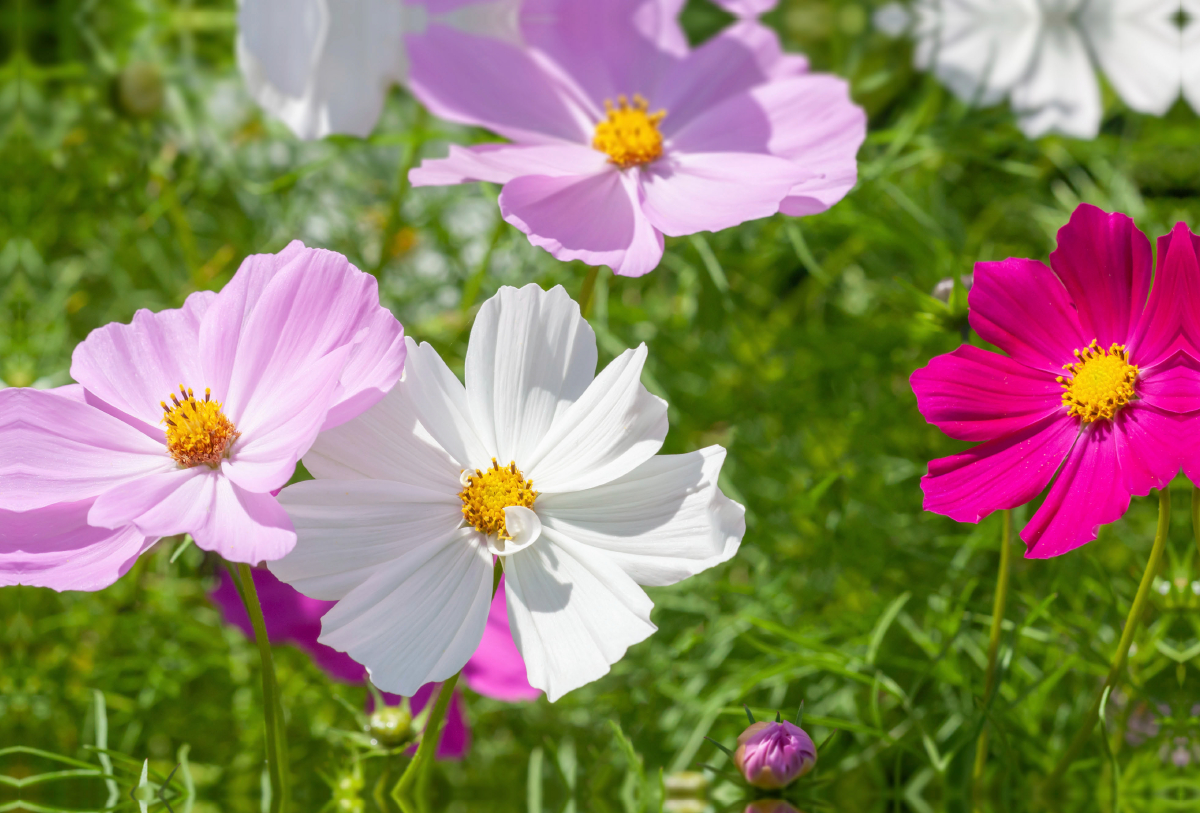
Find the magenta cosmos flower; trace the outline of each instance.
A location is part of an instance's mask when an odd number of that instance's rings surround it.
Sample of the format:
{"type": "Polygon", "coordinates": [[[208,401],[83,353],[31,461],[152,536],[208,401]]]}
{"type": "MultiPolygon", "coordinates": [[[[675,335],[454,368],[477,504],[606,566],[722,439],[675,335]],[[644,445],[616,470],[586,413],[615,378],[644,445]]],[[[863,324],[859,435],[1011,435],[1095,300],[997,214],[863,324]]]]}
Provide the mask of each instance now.
{"type": "Polygon", "coordinates": [[[504,185],[498,201],[504,218],[559,259],[609,266],[620,275],[639,276],[657,267],[663,252],[663,237],[718,230],[774,214],[804,215],[822,211],[843,197],[856,182],[856,154],[865,134],[865,115],[850,100],[846,82],[833,76],[805,73],[803,61],[783,58],[774,35],[760,25],[737,25],[692,51],[662,35],[648,36],[640,14],[616,14],[604,3],[573,3],[570,13],[529,18],[523,32],[528,49],[439,27],[410,45],[412,90],[437,116],[490,129],[513,143],[451,148],[448,158],[426,161],[409,175],[415,186],[487,181],[504,185]]]}
{"type": "Polygon", "coordinates": [[[750,784],[763,789],[778,789],[786,787],[800,777],[810,772],[817,762],[817,751],[812,739],[803,729],[788,721],[772,722],[753,722],[738,738],[738,744],[733,757],[734,764],[750,784]]]}
{"type": "MultiPolygon", "coordinates": [[[[95,330],[74,352],[71,374],[83,389],[81,401],[30,391],[18,442],[28,450],[4,476],[2,509],[28,511],[60,503],[91,502],[86,519],[92,527],[117,531],[130,528],[148,539],[189,532],[200,547],[241,563],[276,559],[290,551],[297,539],[290,520],[271,493],[284,485],[320,430],[338,425],[376,404],[400,377],[405,354],[401,325],[379,304],[375,279],[357,270],[340,255],[293,243],[278,255],[250,256],[221,293],[193,293],[180,310],[138,311],[130,325],[114,324],[95,330]]],[[[40,538],[35,547],[52,551],[62,540],[40,538]]]]}
{"type": "Polygon", "coordinates": [[[931,462],[923,481],[925,508],[963,522],[976,522],[993,511],[1023,505],[1053,483],[1044,501],[1021,533],[1031,559],[1056,556],[1094,539],[1099,525],[1113,522],[1125,513],[1131,498],[1165,486],[1179,470],[1182,439],[1180,412],[1200,408],[1196,363],[1179,351],[1182,303],[1180,266],[1162,253],[1153,290],[1150,243],[1128,217],[1081,205],[1060,232],[1049,268],[1037,261],[1016,259],[977,264],[969,300],[971,325],[981,338],[1007,352],[1007,357],[968,345],[934,360],[910,378],[924,417],[955,439],[984,442],[966,452],[931,462]]]}
{"type": "MultiPolygon", "coordinates": [[[[268,635],[274,643],[290,643],[308,653],[316,665],[333,679],[345,683],[364,683],[368,677],[365,668],[346,654],[318,642],[321,631],[321,618],[336,602],[313,599],[305,596],[264,569],[254,569],[254,582],[262,607],[268,635]]],[[[462,672],[462,679],[467,687],[481,695],[509,702],[534,700],[542,694],[528,684],[524,662],[516,648],[508,624],[505,591],[500,589],[493,599],[482,641],[462,672]]],[[[456,690],[452,698],[437,753],[439,759],[460,759],[470,746],[470,730],[465,717],[461,694],[456,690]]],[[[250,638],[254,635],[246,610],[229,574],[222,571],[220,585],[210,595],[226,621],[238,627],[250,638]]],[[[427,684],[417,691],[411,701],[413,714],[420,713],[432,696],[437,684],[427,684]]],[[[388,703],[399,703],[400,697],[384,693],[388,703]]]]}

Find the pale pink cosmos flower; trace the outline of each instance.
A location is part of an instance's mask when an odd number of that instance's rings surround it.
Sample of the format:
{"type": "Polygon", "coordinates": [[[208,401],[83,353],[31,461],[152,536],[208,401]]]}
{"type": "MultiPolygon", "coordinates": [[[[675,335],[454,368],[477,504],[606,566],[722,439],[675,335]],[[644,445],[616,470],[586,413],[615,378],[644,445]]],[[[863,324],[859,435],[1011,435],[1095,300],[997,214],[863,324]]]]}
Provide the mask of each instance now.
{"type": "MultiPolygon", "coordinates": [[[[352,267],[343,256],[293,243],[279,254],[250,256],[223,291],[191,294],[180,310],[138,311],[131,324],[112,324],[96,330],[75,349],[71,374],[82,387],[80,400],[31,391],[14,442],[27,450],[0,473],[1,509],[26,512],[57,504],[90,501],[86,522],[97,529],[132,530],[149,540],[188,532],[202,549],[216,551],[230,561],[255,562],[279,558],[292,549],[297,535],[272,492],[284,486],[320,430],[342,424],[381,400],[401,375],[405,354],[401,325],[379,303],[375,279],[352,267]]],[[[51,551],[64,540],[42,538],[35,550],[51,551]]],[[[26,550],[31,541],[18,539],[15,544],[26,550]]]]}
{"type": "Polygon", "coordinates": [[[810,772],[817,762],[817,751],[812,739],[803,729],[788,721],[772,722],[761,721],[753,723],[738,736],[738,744],[733,757],[734,764],[751,785],[765,789],[778,789],[786,787],[800,777],[810,772]]]}
{"type": "Polygon", "coordinates": [[[487,181],[504,185],[498,201],[504,218],[559,259],[609,266],[620,275],[639,276],[658,266],[665,238],[721,229],[774,214],[805,215],[823,211],[847,194],[857,180],[856,154],[865,134],[865,114],[850,101],[847,83],[836,77],[805,72],[803,62],[783,55],[775,35],[759,24],[739,24],[692,51],[662,35],[648,35],[644,25],[599,3],[574,3],[570,12],[537,17],[526,2],[525,48],[445,29],[430,32],[409,47],[411,91],[439,117],[487,128],[513,142],[464,148],[452,146],[448,158],[426,161],[409,175],[417,187],[487,181]]]}
{"type": "Polygon", "coordinates": [[[923,482],[925,508],[963,522],[976,522],[990,513],[1028,503],[1050,484],[1048,495],[1021,533],[1031,559],[1057,556],[1096,538],[1098,526],[1121,518],[1133,496],[1164,488],[1179,470],[1186,438],[1180,413],[1200,409],[1200,365],[1182,351],[1181,319],[1195,267],[1186,263],[1183,251],[1161,250],[1152,290],[1151,244],[1128,217],[1083,204],[1058,234],[1058,246],[1047,265],[1023,258],[977,264],[969,298],[971,326],[981,338],[1008,353],[1006,357],[967,344],[916,371],[910,379],[923,416],[953,438],[983,443],[963,453],[931,462],[923,482]]]}
{"type": "MultiPolygon", "coordinates": [[[[320,643],[321,617],[337,603],[308,598],[264,569],[255,569],[252,574],[262,608],[268,636],[272,642],[292,644],[305,651],[322,671],[338,682],[362,684],[367,678],[366,669],[347,654],[320,643]]],[[[514,643],[508,622],[505,591],[501,588],[493,598],[483,639],[463,670],[462,681],[469,689],[482,695],[507,702],[531,701],[542,694],[528,684],[524,662],[514,643]]],[[[461,693],[456,690],[453,695],[437,750],[438,759],[458,759],[465,755],[470,746],[470,729],[465,716],[461,693]]],[[[220,586],[209,595],[226,621],[238,627],[250,638],[254,635],[245,607],[229,574],[222,571],[220,586]]],[[[419,713],[430,700],[437,684],[422,686],[414,695],[411,704],[413,715],[419,713]]],[[[399,704],[400,697],[383,693],[388,704],[399,704]]]]}

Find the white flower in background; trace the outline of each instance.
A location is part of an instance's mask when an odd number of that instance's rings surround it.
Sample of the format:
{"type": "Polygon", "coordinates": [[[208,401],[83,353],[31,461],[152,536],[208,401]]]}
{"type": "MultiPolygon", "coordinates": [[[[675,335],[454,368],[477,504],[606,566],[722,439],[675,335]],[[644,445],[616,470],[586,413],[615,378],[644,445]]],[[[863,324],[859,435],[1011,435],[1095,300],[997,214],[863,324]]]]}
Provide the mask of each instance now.
{"type": "Polygon", "coordinates": [[[421,34],[431,25],[440,24],[507,39],[516,38],[518,0],[239,0],[237,51],[239,65],[250,94],[268,113],[280,119],[301,139],[315,139],[336,133],[366,136],[374,129],[391,85],[405,82],[408,68],[404,38],[421,34]]]}
{"type": "Polygon", "coordinates": [[[1182,61],[1182,76],[1183,94],[1186,100],[1196,112],[1200,114],[1200,0],[1183,0],[1183,11],[1190,21],[1183,30],[1182,61]]]}
{"type": "MultiPolygon", "coordinates": [[[[1093,57],[1125,104],[1140,112],[1162,116],[1180,94],[1181,33],[1173,18],[1179,9],[1179,0],[919,0],[913,8],[913,35],[918,39],[915,60],[918,68],[933,71],[950,90],[967,102],[987,106],[1008,97],[1022,130],[1031,138],[1054,132],[1081,138],[1094,138],[1099,132],[1103,110],[1093,57]]],[[[898,8],[876,17],[889,30],[897,30],[898,8]]]]}
{"type": "Polygon", "coordinates": [[[491,598],[494,555],[503,562],[510,624],[532,683],[552,700],[605,674],[629,647],[652,634],[651,601],[639,585],[670,585],[733,557],[745,532],[744,510],[716,486],[726,451],[718,446],[682,455],[657,455],[667,431],[667,405],[639,383],[647,347],[625,351],[596,376],[597,351],[594,333],[561,286],[547,292],[532,284],[521,289],[505,288],[482,306],[470,335],[463,386],[430,345],[409,341],[404,378],[380,404],[358,418],[321,435],[303,462],[316,479],[288,487],[279,495],[300,537],[292,554],[269,565],[277,576],[313,598],[339,601],[324,618],[321,642],[346,652],[369,669],[373,683],[387,691],[410,696],[424,683],[446,680],[462,668],[482,638],[491,598]]]}

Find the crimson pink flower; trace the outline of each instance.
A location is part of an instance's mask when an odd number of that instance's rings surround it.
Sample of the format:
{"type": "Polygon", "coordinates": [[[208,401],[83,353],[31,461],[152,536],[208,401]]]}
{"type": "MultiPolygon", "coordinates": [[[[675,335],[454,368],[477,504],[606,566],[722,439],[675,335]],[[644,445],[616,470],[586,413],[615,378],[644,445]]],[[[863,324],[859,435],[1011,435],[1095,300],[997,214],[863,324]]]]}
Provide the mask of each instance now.
{"type": "Polygon", "coordinates": [[[654,269],[662,258],[664,237],[720,230],[773,214],[805,215],[823,211],[842,198],[857,182],[856,153],[865,135],[865,114],[850,99],[847,84],[837,77],[806,72],[804,60],[782,54],[776,35],[757,23],[741,22],[692,51],[669,34],[673,24],[662,20],[670,5],[656,6],[621,0],[619,12],[606,2],[527,1],[522,7],[525,48],[440,27],[409,43],[411,91],[435,113],[445,119],[485,127],[514,143],[451,148],[448,158],[426,161],[409,175],[416,187],[485,181],[504,185],[498,201],[504,218],[557,258],[610,266],[618,274],[637,277],[654,269]],[[534,13],[542,5],[554,7],[554,14],[534,13]]]}
{"type": "MultiPolygon", "coordinates": [[[[405,352],[401,325],[378,302],[376,281],[333,252],[309,249],[296,241],[278,255],[250,256],[221,293],[193,293],[179,310],[136,313],[131,324],[112,324],[96,330],[75,349],[71,373],[80,386],[70,398],[51,392],[22,391],[20,417],[6,441],[18,448],[14,460],[0,471],[0,509],[23,513],[65,503],[88,503],[87,523],[95,528],[129,533],[127,539],[94,562],[96,585],[119,574],[131,561],[119,559],[145,540],[189,532],[201,548],[216,551],[230,561],[255,562],[280,558],[295,545],[295,529],[272,492],[284,486],[320,430],[348,421],[380,400],[401,376],[405,352]]],[[[48,562],[65,546],[82,546],[82,528],[73,536],[28,536],[3,543],[24,551],[26,573],[48,562]]],[[[46,585],[74,590],[70,579],[46,585]]]]}
{"type": "MultiPolygon", "coordinates": [[[[308,653],[318,667],[336,681],[362,684],[367,678],[366,669],[348,655],[318,642],[321,631],[321,618],[336,602],[313,599],[305,596],[264,569],[254,569],[253,576],[269,638],[274,643],[291,643],[308,653]]],[[[493,598],[484,635],[475,653],[462,670],[462,680],[468,688],[482,695],[509,702],[533,700],[542,694],[528,684],[524,662],[514,643],[509,627],[505,591],[500,588],[493,598]]],[[[470,743],[470,730],[463,711],[461,694],[456,690],[453,695],[437,751],[438,759],[457,759],[465,755],[470,743]]],[[[254,635],[246,610],[229,574],[222,571],[220,586],[209,595],[228,623],[236,625],[250,638],[254,635]]],[[[411,700],[413,714],[419,713],[431,699],[436,683],[420,687],[411,700]]],[[[399,703],[399,697],[383,693],[389,703],[399,703]]]]}
{"type": "Polygon", "coordinates": [[[817,761],[816,747],[811,738],[803,729],[788,721],[772,722],[761,721],[750,724],[738,738],[738,744],[733,756],[734,764],[750,784],[763,789],[777,789],[784,788],[800,777],[811,771],[817,761]]]}
{"type": "Polygon", "coordinates": [[[1083,204],[1058,233],[1058,246],[1047,265],[1023,258],[977,264],[969,301],[971,326],[981,338],[1007,353],[1007,357],[966,344],[913,373],[911,383],[924,417],[955,439],[983,442],[964,453],[932,461],[922,482],[926,509],[963,522],[976,522],[992,512],[1029,502],[1053,482],[1045,499],[1021,533],[1031,559],[1057,556],[1094,539],[1099,526],[1121,518],[1133,496],[1164,488],[1181,467],[1181,413],[1200,408],[1200,366],[1181,350],[1181,288],[1196,268],[1186,269],[1179,252],[1161,252],[1153,290],[1151,244],[1128,217],[1083,204]]]}

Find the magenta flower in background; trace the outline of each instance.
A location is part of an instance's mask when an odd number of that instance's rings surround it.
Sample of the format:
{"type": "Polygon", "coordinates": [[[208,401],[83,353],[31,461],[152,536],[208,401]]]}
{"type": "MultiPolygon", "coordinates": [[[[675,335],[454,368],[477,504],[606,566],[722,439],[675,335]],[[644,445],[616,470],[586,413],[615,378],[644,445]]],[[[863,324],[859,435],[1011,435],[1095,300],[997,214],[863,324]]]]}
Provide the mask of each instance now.
{"type": "MultiPolygon", "coordinates": [[[[347,654],[317,642],[321,631],[321,618],[336,602],[313,599],[305,596],[264,569],[254,569],[253,574],[269,637],[275,644],[290,643],[307,652],[318,667],[336,681],[362,684],[367,678],[366,669],[347,654]]],[[[463,668],[462,680],[471,690],[488,697],[509,702],[534,700],[542,694],[526,680],[525,666],[509,631],[505,591],[501,588],[493,598],[483,638],[475,653],[463,668]]],[[[464,714],[461,693],[456,690],[452,698],[437,753],[439,759],[459,759],[468,751],[470,742],[470,730],[464,714]]],[[[219,587],[209,595],[226,621],[238,627],[251,639],[254,634],[246,610],[229,574],[222,570],[219,587]]],[[[411,700],[414,716],[430,701],[436,683],[420,687],[411,700]]],[[[390,705],[398,702],[401,698],[384,693],[390,705]]]]}
{"type": "MultiPolygon", "coordinates": [[[[86,521],[97,529],[132,530],[148,539],[189,532],[199,547],[217,552],[230,561],[253,562],[280,558],[293,547],[296,537],[290,520],[271,493],[285,484],[319,432],[354,417],[381,399],[401,375],[405,353],[402,327],[378,301],[376,281],[333,252],[310,249],[295,241],[278,255],[250,256],[221,293],[193,293],[180,310],[138,311],[131,324],[111,324],[94,331],[75,349],[71,373],[82,387],[79,400],[30,391],[16,442],[28,450],[3,472],[1,509],[24,512],[62,503],[91,502],[86,521]]],[[[68,541],[41,537],[36,547],[47,552],[68,541]]]]}
{"type": "Polygon", "coordinates": [[[559,0],[557,14],[538,16],[525,4],[524,40],[528,48],[439,28],[410,44],[410,86],[415,95],[440,117],[489,129],[514,143],[451,148],[446,159],[427,160],[409,175],[415,186],[487,181],[504,185],[499,200],[503,217],[559,259],[609,266],[619,275],[638,276],[655,269],[663,254],[663,237],[718,230],[774,214],[805,215],[823,211],[847,194],[857,180],[856,154],[865,134],[865,114],[850,101],[847,83],[836,77],[803,72],[803,63],[783,56],[774,34],[761,25],[738,25],[691,51],[663,34],[647,35],[644,13],[617,14],[605,3],[574,3],[568,8],[559,0]]]}
{"type": "Polygon", "coordinates": [[[1180,413],[1200,409],[1200,365],[1180,350],[1184,291],[1194,267],[1187,267],[1181,252],[1161,251],[1152,291],[1150,243],[1128,217],[1083,204],[1058,233],[1058,246],[1047,265],[1022,258],[977,264],[969,300],[971,325],[981,338],[1008,353],[1007,357],[966,344],[913,373],[911,381],[922,415],[953,438],[983,443],[963,453],[931,462],[923,483],[926,509],[963,522],[977,522],[991,512],[1026,504],[1054,481],[1045,500],[1021,533],[1030,559],[1057,556],[1094,539],[1099,525],[1121,518],[1132,496],[1163,488],[1179,470],[1184,439],[1180,413]]]}
{"type": "Polygon", "coordinates": [[[751,724],[738,738],[738,744],[733,757],[734,764],[751,785],[765,789],[779,789],[787,786],[813,769],[817,761],[816,747],[811,738],[803,729],[788,721],[774,722],[759,721],[751,724]]]}

